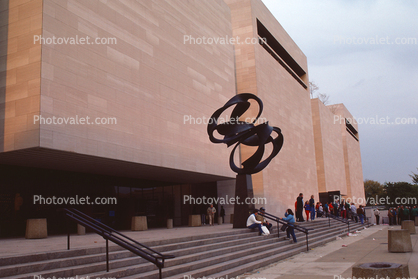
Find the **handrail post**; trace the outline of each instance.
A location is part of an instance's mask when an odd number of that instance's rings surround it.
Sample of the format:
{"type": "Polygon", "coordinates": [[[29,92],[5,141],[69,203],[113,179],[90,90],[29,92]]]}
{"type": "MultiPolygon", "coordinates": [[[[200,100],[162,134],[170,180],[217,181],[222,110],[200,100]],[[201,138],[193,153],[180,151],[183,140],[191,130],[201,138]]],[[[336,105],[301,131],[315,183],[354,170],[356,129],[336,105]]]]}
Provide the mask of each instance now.
{"type": "Polygon", "coordinates": [[[159,279],[162,279],[162,269],[160,265],[159,268],[159,279]]]}
{"type": "Polygon", "coordinates": [[[109,258],[108,243],[108,239],[106,239],[106,264],[107,272],[109,272],[109,258]]]}
{"type": "Polygon", "coordinates": [[[349,221],[347,222],[348,226],[348,233],[350,233],[350,222],[349,221]]]}
{"type": "Polygon", "coordinates": [[[67,250],[70,250],[70,236],[69,225],[69,221],[67,218],[66,222],[67,236],[67,250]]]}
{"type": "Polygon", "coordinates": [[[329,223],[329,227],[331,227],[331,226],[330,222],[331,218],[332,217],[328,216],[329,223]]]}
{"type": "Polygon", "coordinates": [[[309,251],[308,240],[308,233],[310,232],[306,232],[306,239],[307,251],[309,251]]]}
{"type": "Polygon", "coordinates": [[[280,225],[279,221],[277,221],[277,225],[278,235],[278,239],[280,236],[280,230],[279,223],[280,225]]]}

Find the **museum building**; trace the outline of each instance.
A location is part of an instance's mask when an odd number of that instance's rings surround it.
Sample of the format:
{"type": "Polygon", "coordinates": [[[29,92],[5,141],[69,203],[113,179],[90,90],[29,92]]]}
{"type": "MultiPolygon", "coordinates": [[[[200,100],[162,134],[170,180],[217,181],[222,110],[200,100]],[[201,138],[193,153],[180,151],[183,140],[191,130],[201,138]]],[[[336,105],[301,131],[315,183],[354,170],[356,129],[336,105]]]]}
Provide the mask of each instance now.
{"type": "MultiPolygon", "coordinates": [[[[26,219],[47,217],[49,234],[63,233],[63,218],[58,208],[74,207],[119,230],[130,229],[132,216],[147,216],[148,228],[165,227],[167,218],[174,219],[174,226],[187,226],[189,215],[200,213],[208,204],[190,204],[184,198],[226,198],[235,196],[235,174],[228,164],[231,148],[210,143],[207,132],[207,122],[210,116],[236,94],[249,93],[257,95],[265,105],[262,115],[272,125],[280,128],[284,137],[284,147],[264,170],[252,176],[254,196],[260,200],[254,207],[264,206],[270,213],[281,216],[288,207],[293,208],[298,193],[325,201],[333,194],[361,198],[364,194],[358,127],[345,119],[353,119],[344,104],[326,106],[316,99],[310,99],[307,58],[266,7],[260,0],[169,1],[165,0],[134,1],[32,0],[0,1],[0,237],[24,235],[26,219]],[[54,198],[87,198],[101,203],[68,205],[34,202],[42,198],[48,201],[54,198]]],[[[237,160],[241,162],[253,154],[254,148],[241,146],[237,160]]],[[[233,212],[233,204],[222,204],[226,211],[226,223],[233,212]]],[[[252,106],[246,116],[254,117],[258,110],[252,106]]]]}

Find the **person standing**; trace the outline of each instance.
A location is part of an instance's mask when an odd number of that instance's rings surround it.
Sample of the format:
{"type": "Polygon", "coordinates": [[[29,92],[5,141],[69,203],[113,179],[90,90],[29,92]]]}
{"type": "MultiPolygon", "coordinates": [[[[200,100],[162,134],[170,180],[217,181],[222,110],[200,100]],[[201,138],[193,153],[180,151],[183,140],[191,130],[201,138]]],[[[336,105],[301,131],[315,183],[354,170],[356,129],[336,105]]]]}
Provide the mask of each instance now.
{"type": "Polygon", "coordinates": [[[364,224],[364,214],[363,207],[361,204],[357,210],[357,214],[360,220],[361,224],[364,224]]]}
{"type": "Polygon", "coordinates": [[[330,201],[328,206],[329,210],[329,214],[332,215],[334,214],[334,208],[332,203],[330,201]]]}
{"type": "Polygon", "coordinates": [[[339,209],[339,200],[337,199],[335,200],[334,201],[333,205],[334,213],[333,211],[334,216],[338,217],[339,209]]]}
{"type": "Polygon", "coordinates": [[[329,207],[328,209],[328,205],[326,202],[323,207],[324,207],[325,218],[326,217],[328,217],[329,207]]]}
{"type": "Polygon", "coordinates": [[[310,210],[311,220],[312,222],[315,218],[315,204],[314,195],[311,195],[311,197],[309,201],[310,210]]]}
{"type": "Polygon", "coordinates": [[[418,210],[417,206],[414,206],[411,212],[412,218],[412,219],[415,223],[415,220],[418,215],[418,210]]]}
{"type": "Polygon", "coordinates": [[[410,218],[409,219],[410,212],[408,206],[404,206],[406,207],[403,209],[403,219],[401,220],[409,220],[410,218]]]}
{"type": "Polygon", "coordinates": [[[209,219],[209,225],[212,226],[213,226],[214,220],[214,216],[216,212],[216,210],[213,206],[213,204],[210,204],[210,207],[207,208],[207,212],[209,219]]]}
{"type": "Polygon", "coordinates": [[[351,206],[349,202],[345,201],[345,207],[346,211],[347,219],[351,218],[351,206]]]}
{"type": "Polygon", "coordinates": [[[224,220],[225,214],[225,210],[223,206],[222,207],[221,205],[220,216],[222,219],[222,224],[226,223],[225,222],[224,220]]]}
{"type": "Polygon", "coordinates": [[[304,194],[300,193],[297,199],[297,210],[296,215],[297,221],[302,222],[304,222],[303,213],[303,209],[304,205],[303,200],[303,195],[304,194]]]}
{"type": "Polygon", "coordinates": [[[403,213],[403,209],[402,206],[398,206],[397,211],[397,224],[400,225],[402,224],[403,213]]]}
{"type": "Polygon", "coordinates": [[[392,226],[393,224],[393,216],[394,218],[393,209],[391,208],[389,208],[388,212],[389,226],[392,226]]]}
{"type": "Polygon", "coordinates": [[[202,225],[206,225],[206,207],[203,203],[200,208],[201,221],[202,225]]]}
{"type": "Polygon", "coordinates": [[[358,222],[358,217],[356,211],[357,213],[357,209],[354,203],[351,203],[351,207],[350,207],[352,219],[354,222],[354,219],[357,224],[358,222]]]}
{"type": "Polygon", "coordinates": [[[346,209],[345,202],[346,201],[342,200],[340,206],[341,218],[346,219],[347,219],[346,209]]]}
{"type": "Polygon", "coordinates": [[[306,220],[309,221],[310,211],[310,206],[308,201],[306,201],[304,207],[306,216],[306,220]]]}
{"type": "Polygon", "coordinates": [[[376,219],[376,225],[379,225],[380,217],[380,212],[377,208],[374,210],[374,214],[376,219]]]}
{"type": "Polygon", "coordinates": [[[324,213],[324,212],[323,208],[322,203],[318,203],[317,214],[318,219],[319,217],[323,217],[324,213]]]}

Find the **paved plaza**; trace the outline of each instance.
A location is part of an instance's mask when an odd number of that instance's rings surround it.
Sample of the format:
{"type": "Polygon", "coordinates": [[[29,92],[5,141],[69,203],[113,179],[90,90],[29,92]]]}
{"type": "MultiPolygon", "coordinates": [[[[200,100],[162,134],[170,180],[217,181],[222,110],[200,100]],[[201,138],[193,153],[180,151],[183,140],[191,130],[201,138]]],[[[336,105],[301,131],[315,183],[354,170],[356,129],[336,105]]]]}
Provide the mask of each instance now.
{"type": "Polygon", "coordinates": [[[247,274],[242,277],[273,279],[277,278],[284,279],[337,279],[352,278],[352,274],[351,270],[352,266],[362,263],[379,262],[386,262],[404,264],[408,264],[411,278],[416,278],[418,274],[418,234],[412,234],[411,237],[413,249],[413,253],[388,253],[388,230],[391,228],[400,229],[400,226],[394,226],[380,225],[368,228],[352,236],[340,238],[323,246],[315,248],[307,253],[302,253],[287,259],[247,274]]]}

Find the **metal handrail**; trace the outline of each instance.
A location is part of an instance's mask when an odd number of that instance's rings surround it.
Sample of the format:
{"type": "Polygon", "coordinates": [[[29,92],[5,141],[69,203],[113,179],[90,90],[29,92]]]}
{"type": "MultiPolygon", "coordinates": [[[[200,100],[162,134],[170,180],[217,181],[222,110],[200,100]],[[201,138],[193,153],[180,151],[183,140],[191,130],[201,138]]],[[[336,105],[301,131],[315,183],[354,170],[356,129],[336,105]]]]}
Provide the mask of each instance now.
{"type": "MultiPolygon", "coordinates": [[[[106,241],[106,264],[107,272],[109,272],[109,255],[108,242],[109,240],[122,247],[141,257],[157,266],[159,270],[159,278],[162,279],[162,269],[164,266],[164,260],[176,257],[173,255],[164,255],[159,252],[152,249],[128,237],[108,226],[77,210],[73,208],[70,209],[66,208],[62,210],[65,211],[65,215],[77,223],[91,229],[96,233],[102,236],[106,241]]],[[[67,238],[67,249],[70,250],[70,234],[67,226],[68,235],[67,238]]]]}
{"type": "Polygon", "coordinates": [[[329,212],[326,216],[328,217],[329,223],[329,227],[331,227],[331,223],[330,222],[331,218],[337,221],[344,223],[346,223],[348,227],[348,234],[350,231],[350,220],[346,219],[346,220],[340,217],[338,217],[330,213],[329,212]]]}
{"type": "Polygon", "coordinates": [[[269,213],[260,211],[260,215],[264,217],[277,222],[278,232],[278,237],[280,237],[280,231],[279,224],[281,224],[291,226],[295,229],[306,234],[306,239],[307,251],[309,251],[309,244],[308,239],[309,231],[315,229],[306,228],[299,225],[293,224],[295,223],[290,224],[288,221],[284,221],[282,220],[278,217],[269,213]]]}

